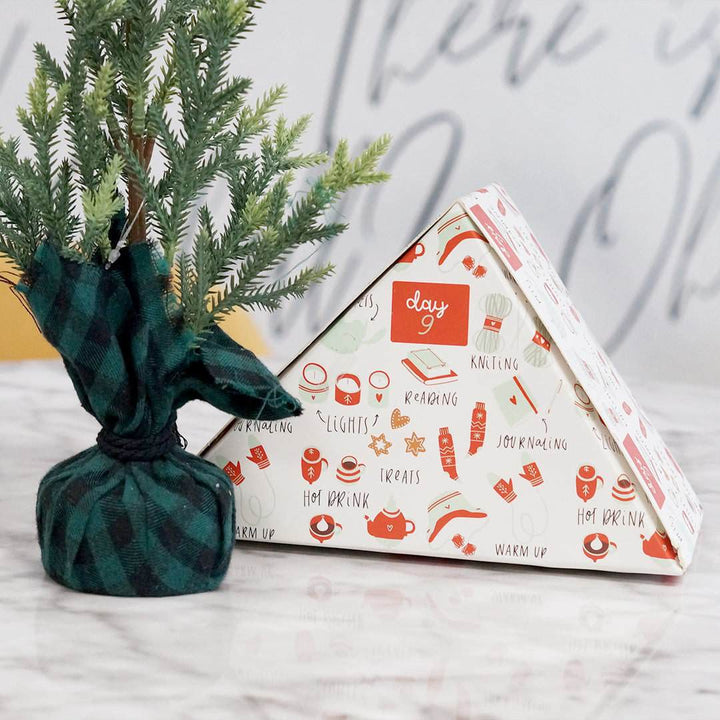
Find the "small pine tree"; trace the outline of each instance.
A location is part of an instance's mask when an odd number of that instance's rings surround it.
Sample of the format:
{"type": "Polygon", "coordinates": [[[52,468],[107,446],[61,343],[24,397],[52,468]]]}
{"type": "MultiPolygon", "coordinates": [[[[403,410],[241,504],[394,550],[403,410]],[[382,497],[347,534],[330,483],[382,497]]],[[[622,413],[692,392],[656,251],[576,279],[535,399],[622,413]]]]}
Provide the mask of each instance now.
{"type": "Polygon", "coordinates": [[[63,61],[55,60],[42,43],[35,46],[36,72],[28,92],[28,108],[18,110],[18,118],[33,148],[32,158],[20,157],[18,138],[0,139],[0,250],[23,272],[28,270],[38,244],[50,241],[65,255],[84,262],[108,262],[113,258],[108,229],[120,210],[127,212],[123,241],[155,243],[173,269],[174,287],[186,324],[199,333],[237,307],[276,309],[288,297],[298,297],[332,272],[332,266],[306,267],[290,278],[271,282],[271,273],[299,247],[324,242],[341,234],[347,225],[323,220],[338,198],[353,187],[386,180],[377,166],[390,141],[385,136],[368,146],[357,158],[350,158],[347,142],[341,140],[331,158],[324,153],[299,153],[298,146],[310,119],[306,116],[293,123],[271,117],[285,93],[284,87],[273,88],[252,105],[248,100],[251,79],[230,75],[229,66],[233,50],[254,25],[254,12],[263,0],[62,0],[55,3],[70,35],[63,61]],[[190,215],[208,189],[219,180],[227,184],[231,207],[220,223],[204,203],[199,206],[197,228],[189,243],[190,215]],[[292,188],[296,170],[327,165],[305,193],[294,200],[292,188]],[[70,156],[59,159],[60,138],[66,139],[70,156]],[[153,171],[151,160],[158,152],[162,159],[162,171],[153,171]]]}

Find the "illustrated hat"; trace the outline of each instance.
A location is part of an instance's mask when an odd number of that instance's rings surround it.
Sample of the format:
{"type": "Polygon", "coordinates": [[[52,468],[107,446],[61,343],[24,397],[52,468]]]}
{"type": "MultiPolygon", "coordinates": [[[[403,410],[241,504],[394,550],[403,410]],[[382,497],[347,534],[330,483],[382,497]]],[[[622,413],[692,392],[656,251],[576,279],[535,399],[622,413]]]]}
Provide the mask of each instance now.
{"type": "Polygon", "coordinates": [[[456,518],[483,518],[488,515],[479,508],[474,508],[460,491],[453,491],[437,498],[428,506],[429,536],[428,541],[432,542],[446,524],[456,518]]]}
{"type": "Polygon", "coordinates": [[[465,212],[458,208],[458,212],[453,214],[451,217],[438,227],[438,265],[443,265],[448,257],[461,242],[468,239],[479,240],[487,242],[483,236],[477,229],[465,212]]]}

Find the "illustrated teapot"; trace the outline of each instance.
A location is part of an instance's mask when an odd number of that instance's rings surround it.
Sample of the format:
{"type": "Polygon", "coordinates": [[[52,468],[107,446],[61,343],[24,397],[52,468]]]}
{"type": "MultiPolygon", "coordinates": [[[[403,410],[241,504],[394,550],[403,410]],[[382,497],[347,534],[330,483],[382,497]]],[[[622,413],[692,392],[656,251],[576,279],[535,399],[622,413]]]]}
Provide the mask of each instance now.
{"type": "Polygon", "coordinates": [[[392,510],[384,509],[372,519],[366,515],[367,527],[368,533],[372,536],[383,539],[394,540],[401,540],[415,531],[415,523],[411,520],[406,519],[399,509],[392,510]]]}
{"type": "Polygon", "coordinates": [[[323,336],[321,342],[336,352],[343,354],[353,354],[364,344],[372,344],[378,342],[386,331],[381,329],[368,337],[368,333],[371,327],[368,320],[341,318],[332,325],[323,336]]]}
{"type": "Polygon", "coordinates": [[[643,535],[640,536],[643,541],[642,546],[644,554],[650,557],[661,559],[677,559],[677,553],[669,539],[666,533],[661,530],[656,530],[651,536],[647,538],[643,535]]]}

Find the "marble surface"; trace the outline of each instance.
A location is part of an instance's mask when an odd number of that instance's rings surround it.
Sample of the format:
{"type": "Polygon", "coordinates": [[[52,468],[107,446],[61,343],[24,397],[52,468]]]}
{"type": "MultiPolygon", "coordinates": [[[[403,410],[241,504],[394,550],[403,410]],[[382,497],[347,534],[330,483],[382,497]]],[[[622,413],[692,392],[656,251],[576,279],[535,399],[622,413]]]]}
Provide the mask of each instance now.
{"type": "MultiPolygon", "coordinates": [[[[48,579],[41,568],[34,521],[34,500],[38,482],[50,465],[92,444],[98,426],[80,409],[64,371],[57,361],[0,365],[0,633],[0,718],[188,718],[574,718],[715,718],[720,712],[720,388],[634,383],[636,394],[658,426],[695,487],[705,508],[705,519],[694,563],[685,577],[676,579],[537,569],[238,543],[226,581],[218,592],[170,599],[123,599],[84,595],[66,590],[48,579]]],[[[210,407],[193,404],[181,414],[180,429],[197,451],[225,419],[210,407]]]]}

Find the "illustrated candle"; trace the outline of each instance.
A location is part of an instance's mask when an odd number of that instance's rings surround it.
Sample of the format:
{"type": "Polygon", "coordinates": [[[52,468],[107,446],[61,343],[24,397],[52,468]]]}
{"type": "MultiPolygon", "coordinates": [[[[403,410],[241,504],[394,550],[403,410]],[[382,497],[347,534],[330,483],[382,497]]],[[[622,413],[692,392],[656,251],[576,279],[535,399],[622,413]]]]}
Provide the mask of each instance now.
{"type": "Polygon", "coordinates": [[[439,430],[438,442],[442,468],[449,476],[453,480],[457,480],[458,476],[456,466],[456,459],[453,438],[448,427],[441,427],[439,430]]]}
{"type": "Polygon", "coordinates": [[[486,432],[486,410],[484,402],[476,402],[472,414],[470,428],[470,440],[469,455],[475,455],[478,449],[483,446],[486,432]]]}

